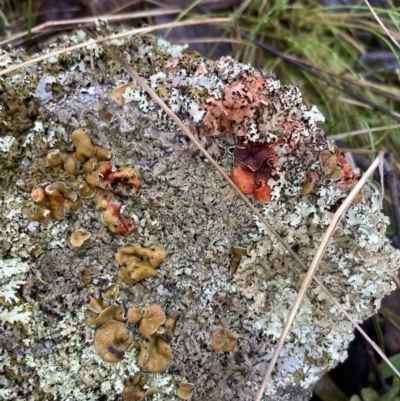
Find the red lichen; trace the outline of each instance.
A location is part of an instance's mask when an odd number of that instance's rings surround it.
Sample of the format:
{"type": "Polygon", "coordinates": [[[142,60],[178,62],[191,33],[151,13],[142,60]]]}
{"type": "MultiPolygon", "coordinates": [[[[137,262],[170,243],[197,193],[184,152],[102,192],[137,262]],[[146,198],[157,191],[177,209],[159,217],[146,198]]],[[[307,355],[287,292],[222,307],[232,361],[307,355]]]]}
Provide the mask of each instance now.
{"type": "Polygon", "coordinates": [[[270,179],[276,180],[278,178],[274,170],[278,162],[278,158],[276,152],[275,147],[281,145],[283,141],[277,141],[273,143],[264,143],[260,142],[252,143],[235,148],[233,152],[233,160],[235,165],[239,165],[231,173],[231,179],[244,195],[252,195],[257,202],[262,203],[266,203],[271,202],[271,189],[268,184],[270,179]]]}
{"type": "Polygon", "coordinates": [[[110,162],[99,163],[97,171],[100,175],[100,187],[113,192],[119,199],[126,200],[133,196],[137,196],[141,188],[141,183],[131,167],[122,167],[115,170],[110,162]]]}
{"type": "Polygon", "coordinates": [[[112,232],[116,234],[124,236],[136,231],[137,227],[135,223],[132,219],[123,217],[120,213],[122,205],[118,203],[112,203],[103,213],[103,220],[110,230],[112,232]]]}
{"type": "Polygon", "coordinates": [[[93,198],[95,203],[95,211],[102,211],[102,217],[105,224],[107,225],[111,232],[124,236],[136,231],[137,227],[136,223],[132,219],[123,217],[120,212],[121,210],[122,204],[118,202],[116,196],[111,192],[105,190],[101,188],[97,188],[96,192],[93,198]]]}
{"type": "Polygon", "coordinates": [[[261,166],[266,159],[273,158],[277,160],[276,156],[276,152],[274,148],[278,143],[273,143],[271,144],[258,142],[256,143],[250,143],[249,145],[235,148],[233,152],[233,161],[235,165],[241,165],[247,167],[252,171],[256,171],[261,168],[261,166]]]}

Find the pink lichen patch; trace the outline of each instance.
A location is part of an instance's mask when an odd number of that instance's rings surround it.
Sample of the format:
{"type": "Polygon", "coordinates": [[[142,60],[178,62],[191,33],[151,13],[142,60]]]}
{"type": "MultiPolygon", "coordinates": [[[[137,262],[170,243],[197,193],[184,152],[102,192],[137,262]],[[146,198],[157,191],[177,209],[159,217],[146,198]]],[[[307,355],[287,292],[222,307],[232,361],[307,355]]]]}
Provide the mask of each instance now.
{"type": "Polygon", "coordinates": [[[224,91],[224,100],[216,100],[211,97],[205,100],[201,105],[202,109],[206,111],[200,129],[201,134],[207,136],[214,136],[230,134],[232,133],[233,124],[241,124],[245,118],[253,117],[256,111],[256,106],[260,103],[259,90],[267,87],[265,80],[261,77],[253,75],[242,74],[237,80],[225,86],[224,91]]]}

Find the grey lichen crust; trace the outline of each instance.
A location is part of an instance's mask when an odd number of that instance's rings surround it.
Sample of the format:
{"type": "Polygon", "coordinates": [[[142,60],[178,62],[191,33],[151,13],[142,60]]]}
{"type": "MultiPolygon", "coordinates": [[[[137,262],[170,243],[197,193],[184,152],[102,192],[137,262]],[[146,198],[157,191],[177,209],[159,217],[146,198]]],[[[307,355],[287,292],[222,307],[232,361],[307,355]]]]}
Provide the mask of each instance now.
{"type": "MultiPolygon", "coordinates": [[[[1,224],[0,318],[2,325],[0,337],[0,396],[9,400],[42,399],[80,400],[121,399],[125,379],[139,371],[134,348],[117,364],[105,363],[93,348],[94,330],[85,324],[83,312],[92,297],[98,297],[101,290],[117,279],[116,250],[122,246],[160,244],[168,253],[156,276],[130,286],[122,284],[118,302],[125,307],[158,304],[178,321],[172,344],[173,361],[166,372],[150,376],[147,385],[161,390],[153,400],[175,400],[179,383],[187,381],[195,384],[194,400],[252,400],[305,274],[273,236],[262,225],[182,133],[135,82],[117,96],[114,90],[131,81],[129,75],[97,44],[36,63],[0,79],[0,169],[3,186],[1,224]],[[95,144],[112,149],[117,166],[132,166],[143,184],[139,199],[128,203],[123,213],[137,221],[138,231],[124,238],[111,233],[99,220],[96,212],[90,206],[47,225],[30,222],[20,209],[30,202],[31,189],[40,183],[62,180],[58,170],[43,167],[39,162],[49,151],[72,152],[70,133],[79,128],[86,129],[95,144]],[[216,352],[211,349],[210,334],[222,326],[237,336],[237,347],[233,353],[216,352]],[[232,278],[229,271],[230,247],[253,245],[253,250],[244,258],[232,278]],[[69,237],[77,228],[93,233],[80,249],[71,247],[69,237]]],[[[318,179],[314,189],[305,196],[302,186],[310,172],[321,175],[320,151],[336,152],[332,143],[327,142],[317,123],[323,120],[317,109],[304,106],[297,87],[284,86],[273,76],[224,58],[215,63],[155,37],[129,37],[112,41],[110,45],[124,57],[198,137],[227,172],[234,168],[229,149],[235,142],[234,136],[218,136],[213,129],[231,130],[244,144],[263,141],[276,145],[277,160],[270,178],[271,202],[257,206],[280,235],[295,249],[306,264],[310,263],[338,204],[347,195],[328,179],[318,179]],[[259,105],[240,120],[240,111],[227,104],[227,87],[234,92],[234,80],[256,76],[259,105]],[[225,118],[228,108],[235,116],[225,118]]],[[[381,214],[379,196],[374,189],[366,187],[361,203],[352,206],[336,231],[318,271],[318,276],[358,322],[374,313],[382,296],[390,291],[391,274],[399,267],[399,253],[393,250],[384,236],[388,219],[381,214]]],[[[347,344],[352,338],[352,326],[317,286],[307,292],[263,400],[305,400],[319,375],[345,357],[347,344]]],[[[87,39],[82,30],[45,49],[43,54],[87,39]]],[[[23,61],[21,50],[0,51],[1,68],[23,61]]],[[[250,104],[255,98],[245,93],[250,104]]]]}

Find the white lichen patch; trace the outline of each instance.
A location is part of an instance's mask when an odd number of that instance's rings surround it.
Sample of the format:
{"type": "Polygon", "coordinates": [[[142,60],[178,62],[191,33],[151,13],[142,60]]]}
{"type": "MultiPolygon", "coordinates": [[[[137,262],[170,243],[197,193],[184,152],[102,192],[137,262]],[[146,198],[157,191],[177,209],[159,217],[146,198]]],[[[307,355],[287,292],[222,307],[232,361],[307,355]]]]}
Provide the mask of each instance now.
{"type": "Polygon", "coordinates": [[[5,153],[9,152],[9,151],[15,140],[16,139],[12,136],[8,135],[0,139],[0,151],[5,153]]]}

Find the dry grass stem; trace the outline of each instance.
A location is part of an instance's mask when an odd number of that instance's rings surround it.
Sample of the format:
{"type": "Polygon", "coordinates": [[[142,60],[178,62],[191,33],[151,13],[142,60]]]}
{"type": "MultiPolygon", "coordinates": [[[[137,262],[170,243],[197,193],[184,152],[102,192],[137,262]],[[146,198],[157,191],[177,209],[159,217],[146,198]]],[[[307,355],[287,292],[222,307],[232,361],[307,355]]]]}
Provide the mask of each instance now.
{"type": "Polygon", "coordinates": [[[156,26],[141,28],[137,28],[132,30],[96,39],[92,39],[85,42],[43,55],[22,63],[7,68],[0,71],[0,76],[5,75],[11,72],[44,60],[53,56],[86,47],[96,43],[102,43],[106,41],[123,37],[130,35],[148,33],[156,30],[170,28],[185,26],[205,24],[233,23],[233,18],[208,18],[206,19],[190,20],[179,22],[161,24],[156,26]]]}
{"type": "Polygon", "coordinates": [[[397,40],[400,40],[400,33],[394,31],[387,28],[382,28],[382,26],[374,21],[370,21],[366,19],[354,19],[356,20],[349,19],[348,22],[351,25],[357,26],[362,29],[374,32],[378,32],[383,34],[387,34],[387,32],[390,32],[391,36],[397,40]]]}
{"type": "Polygon", "coordinates": [[[286,337],[295,318],[297,312],[309,286],[313,276],[328,246],[339,223],[350,206],[353,200],[358,194],[368,179],[379,165],[381,156],[378,156],[348,195],[334,215],[330,224],[315,255],[304,279],[295,301],[293,305],[273,354],[256,398],[255,401],[261,401],[267,383],[284,344],[286,337]]]}
{"type": "Polygon", "coordinates": [[[378,23],[386,34],[388,36],[398,49],[400,49],[400,45],[399,44],[392,34],[389,31],[383,23],[382,21],[374,10],[372,6],[370,4],[368,0],[364,0],[364,1],[367,6],[378,23]]]}
{"type": "MultiPolygon", "coordinates": [[[[347,98],[343,97],[339,97],[339,100],[344,102],[345,103],[356,106],[368,109],[372,109],[372,107],[365,103],[360,101],[347,98]]],[[[400,113],[395,112],[391,111],[392,115],[393,115],[400,118],[400,113]]]]}
{"type": "Polygon", "coordinates": [[[341,81],[357,86],[363,90],[370,89],[371,91],[379,94],[400,103],[400,97],[394,94],[399,91],[393,90],[393,87],[389,87],[374,83],[363,80],[361,76],[358,80],[342,73],[336,73],[333,71],[314,64],[306,60],[301,59],[296,57],[286,55],[287,59],[307,66],[312,69],[326,74],[333,77],[337,78],[341,81]]]}
{"type": "MultiPolygon", "coordinates": [[[[132,19],[136,19],[150,17],[155,16],[175,14],[179,13],[182,10],[179,8],[161,8],[157,9],[152,9],[148,10],[122,14],[116,15],[107,15],[101,16],[101,20],[114,21],[120,21],[132,19]]],[[[91,17],[81,18],[62,20],[52,21],[48,21],[33,28],[32,28],[30,33],[37,33],[47,28],[64,26],[84,24],[93,23],[99,19],[99,15],[95,17],[91,17]]],[[[24,31],[8,37],[2,41],[0,41],[0,46],[5,45],[15,40],[23,37],[29,35],[29,31],[24,31]]]]}
{"type": "MultiPolygon", "coordinates": [[[[370,132],[376,132],[383,131],[389,129],[395,129],[400,128],[400,124],[395,124],[388,126],[388,125],[370,128],[368,129],[362,129],[353,131],[346,133],[342,133],[334,135],[330,135],[326,137],[329,139],[336,140],[345,139],[350,137],[369,133],[370,132]]],[[[354,149],[350,151],[354,152],[352,153],[361,153],[370,152],[370,151],[359,149],[358,150],[354,149]]]]}
{"type": "MultiPolygon", "coordinates": [[[[346,148],[345,148],[339,147],[340,151],[344,153],[355,154],[362,154],[369,155],[374,154],[376,153],[371,150],[367,149],[346,148]]],[[[347,159],[347,154],[346,157],[347,159]]],[[[354,167],[355,169],[355,164],[354,167]]]]}
{"type": "Polygon", "coordinates": [[[175,43],[188,43],[186,44],[195,43],[226,43],[245,44],[242,40],[230,38],[223,38],[210,37],[206,38],[191,39],[185,40],[174,40],[170,42],[175,43]]]}

